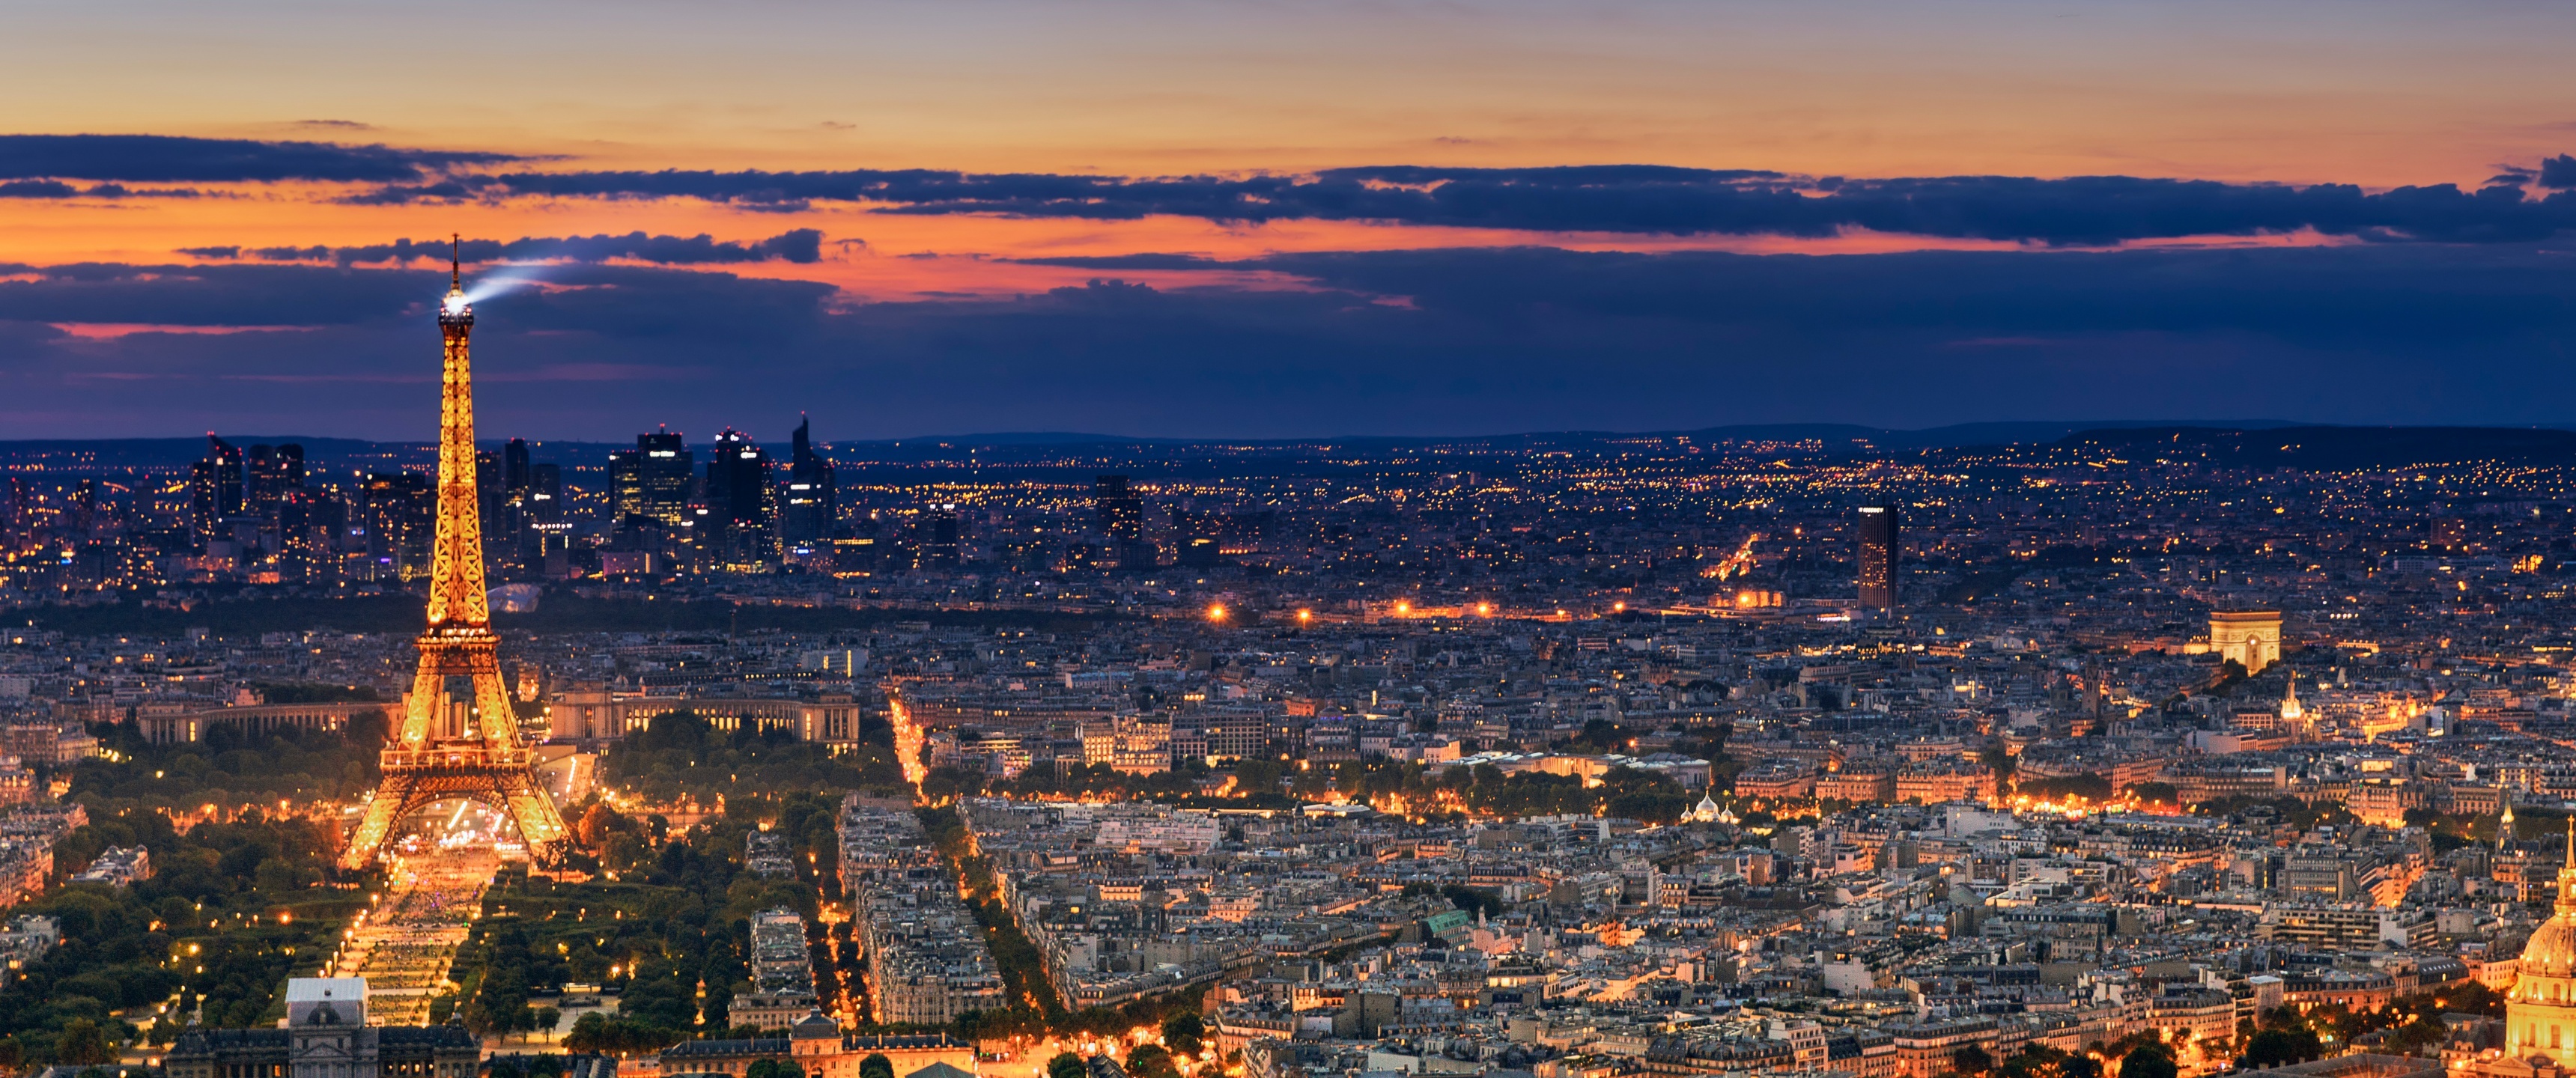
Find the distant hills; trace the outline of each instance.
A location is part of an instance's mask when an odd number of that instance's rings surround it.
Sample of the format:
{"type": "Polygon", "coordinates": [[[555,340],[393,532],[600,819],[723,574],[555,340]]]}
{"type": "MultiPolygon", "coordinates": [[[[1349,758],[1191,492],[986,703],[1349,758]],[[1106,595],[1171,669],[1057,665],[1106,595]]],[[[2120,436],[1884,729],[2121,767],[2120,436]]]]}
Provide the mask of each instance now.
{"type": "MultiPolygon", "coordinates": [[[[833,454],[887,460],[956,459],[962,450],[985,448],[1023,459],[1053,447],[1133,447],[1151,452],[1184,453],[1194,447],[1267,447],[1287,451],[1327,445],[1360,449],[1438,446],[1499,452],[1612,446],[1644,439],[1686,438],[1695,443],[1820,443],[1827,451],[1860,452],[2051,444],[2092,446],[2151,459],[2185,457],[2230,466],[2330,469],[2486,461],[2529,464],[2576,465],[2576,424],[2534,427],[2418,426],[2373,427],[2308,425],[2274,419],[1983,422],[1910,430],[1830,423],[1727,425],[1680,431],[1567,431],[1448,437],[1362,436],[1273,439],[1151,438],[1077,432],[998,432],[827,443],[833,454]]],[[[155,468],[183,466],[204,454],[203,437],[0,441],[0,466],[155,468]]],[[[233,445],[296,443],[304,446],[308,461],[340,467],[425,467],[435,462],[434,442],[386,442],[306,436],[226,434],[233,445]]],[[[632,443],[550,441],[531,443],[535,460],[605,464],[608,453],[632,443]]]]}
{"type": "Polygon", "coordinates": [[[2235,429],[2193,426],[2083,430],[2060,439],[2059,444],[2096,447],[2135,461],[2198,459],[2218,466],[2320,470],[2376,469],[2475,462],[2543,466],[2576,465],[2576,431],[2534,428],[2297,426],[2266,429],[2235,429]]]}

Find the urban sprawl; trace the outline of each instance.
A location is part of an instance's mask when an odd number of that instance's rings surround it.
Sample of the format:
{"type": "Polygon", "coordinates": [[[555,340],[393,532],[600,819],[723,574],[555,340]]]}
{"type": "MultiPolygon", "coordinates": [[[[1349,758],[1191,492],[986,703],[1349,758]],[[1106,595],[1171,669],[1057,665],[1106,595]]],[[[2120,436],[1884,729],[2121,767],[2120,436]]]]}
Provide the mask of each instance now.
{"type": "Polygon", "coordinates": [[[2286,431],[2123,430],[2004,445],[1893,449],[1846,437],[1665,436],[1242,445],[1029,440],[816,444],[800,425],[778,457],[735,430],[702,444],[662,430],[626,446],[500,443],[483,454],[475,492],[509,714],[469,692],[414,709],[421,619],[439,519],[432,446],[268,444],[25,446],[0,452],[0,901],[0,1065],[209,1078],[741,1077],[1334,1078],[1813,1074],[1873,1078],[2164,1078],[2244,1069],[2365,1078],[2556,1078],[2576,1064],[2576,498],[2529,444],[2467,432],[2390,451],[2286,431]],[[531,768],[570,832],[557,863],[514,831],[508,806],[461,799],[405,819],[376,866],[340,864],[406,714],[430,715],[531,768]]]}

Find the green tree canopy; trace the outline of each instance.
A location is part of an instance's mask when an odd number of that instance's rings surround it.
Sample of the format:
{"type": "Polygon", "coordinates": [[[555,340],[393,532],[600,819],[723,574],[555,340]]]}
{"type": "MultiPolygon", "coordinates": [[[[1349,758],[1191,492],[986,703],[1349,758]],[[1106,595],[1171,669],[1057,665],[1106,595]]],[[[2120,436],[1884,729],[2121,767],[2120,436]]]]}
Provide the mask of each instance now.
{"type": "Polygon", "coordinates": [[[2157,1047],[2147,1047],[2134,1050],[2123,1058],[2118,1078],[2177,1078],[2178,1069],[2173,1059],[2157,1047]]]}
{"type": "Polygon", "coordinates": [[[100,1026],[89,1018],[75,1018],[65,1026],[56,1046],[56,1058],[63,1063],[73,1065],[92,1065],[114,1062],[117,1057],[113,1047],[109,1045],[100,1026]]]}
{"type": "Polygon", "coordinates": [[[1169,1051],[1161,1045],[1149,1043],[1135,1047],[1129,1052],[1125,1068],[1131,1078],[1178,1078],[1178,1071],[1169,1051]]]}
{"type": "Polygon", "coordinates": [[[1205,1030],[1204,1021],[1198,1013],[1183,1011],[1166,1017],[1161,1024],[1161,1032],[1166,1046],[1173,1052],[1188,1056],[1197,1056],[1204,1050],[1203,1041],[1205,1030]]]}

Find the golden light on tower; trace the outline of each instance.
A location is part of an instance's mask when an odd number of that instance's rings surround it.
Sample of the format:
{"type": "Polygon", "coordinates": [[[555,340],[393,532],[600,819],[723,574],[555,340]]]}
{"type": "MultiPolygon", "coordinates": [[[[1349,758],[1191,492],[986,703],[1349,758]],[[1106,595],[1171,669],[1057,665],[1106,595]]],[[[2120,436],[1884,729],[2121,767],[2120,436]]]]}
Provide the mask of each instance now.
{"type": "Polygon", "coordinates": [[[377,857],[397,820],[432,803],[461,799],[482,803],[513,818],[532,859],[546,866],[561,862],[570,834],[544,786],[536,781],[532,755],[521,743],[518,720],[497,661],[497,635],[490,629],[477,484],[469,341],[475,315],[461,285],[461,263],[452,253],[450,290],[440,302],[437,319],[444,340],[437,514],[426,630],[417,638],[418,666],[396,741],[382,751],[380,784],[343,856],[344,867],[361,869],[377,857]]]}
{"type": "Polygon", "coordinates": [[[2515,981],[2506,998],[2505,1058],[2517,1064],[2544,1055],[2547,1064],[2562,1068],[2576,1064],[2576,1045],[2560,1035],[2561,1028],[2576,1022],[2576,818],[2568,821],[2566,866],[2559,870],[2554,914],[2531,933],[2518,961],[2515,981]]]}

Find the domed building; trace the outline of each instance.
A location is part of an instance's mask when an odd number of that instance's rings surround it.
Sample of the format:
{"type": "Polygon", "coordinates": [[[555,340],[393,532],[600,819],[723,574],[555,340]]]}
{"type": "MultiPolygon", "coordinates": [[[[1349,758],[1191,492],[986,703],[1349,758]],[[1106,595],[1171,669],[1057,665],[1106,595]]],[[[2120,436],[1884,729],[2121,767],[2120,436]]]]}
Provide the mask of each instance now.
{"type": "Polygon", "coordinates": [[[2533,932],[2519,960],[2516,982],[2507,997],[2504,1067],[2487,1069],[2529,1074],[2548,1068],[2563,1070],[2576,1068],[2576,821],[2571,821],[2568,843],[2569,859],[2558,875],[2558,895],[2553,916],[2533,932]]]}
{"type": "Polygon", "coordinates": [[[1705,794],[1702,801],[1685,815],[1685,822],[1702,823],[1713,823],[1718,821],[1721,809],[1714,801],[1712,794],[1705,794]]]}

